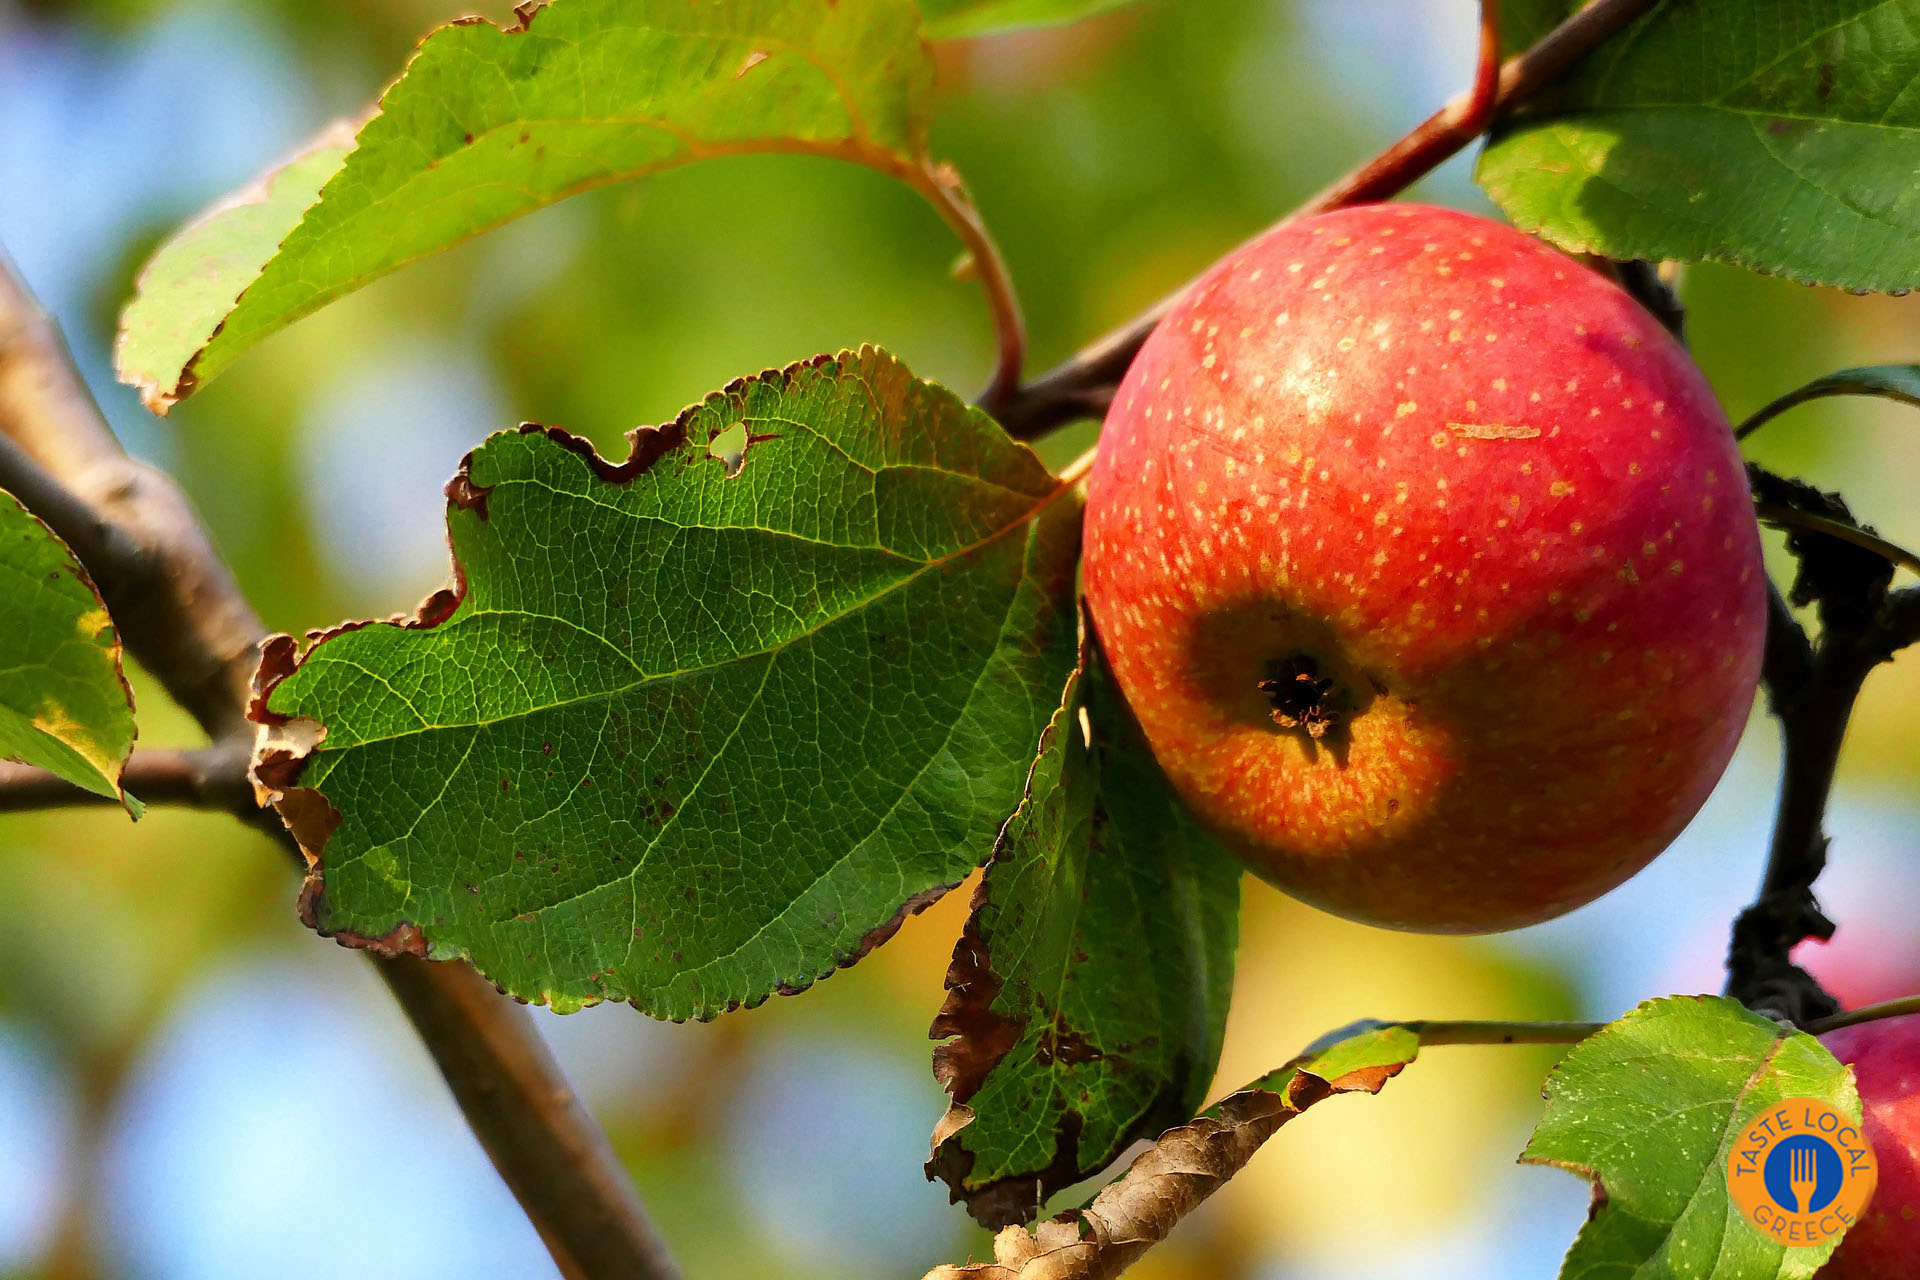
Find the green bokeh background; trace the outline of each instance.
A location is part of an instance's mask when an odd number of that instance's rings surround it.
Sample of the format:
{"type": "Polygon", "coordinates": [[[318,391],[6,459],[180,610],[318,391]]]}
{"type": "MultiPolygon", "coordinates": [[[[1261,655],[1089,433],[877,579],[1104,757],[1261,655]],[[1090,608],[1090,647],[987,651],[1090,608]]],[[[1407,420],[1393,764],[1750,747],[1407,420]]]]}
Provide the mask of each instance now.
{"type": "MultiPolygon", "coordinates": [[[[614,451],[628,427],[661,421],[729,378],[864,341],[881,342],[923,375],[969,390],[986,376],[992,339],[976,287],[948,277],[958,247],[917,197],[875,174],[823,161],[777,157],[716,163],[583,196],[387,278],[293,327],[156,423],[100,374],[116,311],[145,252],[217,184],[184,198],[91,187],[44,168],[0,174],[1,243],[26,202],[57,211],[113,198],[117,237],[90,265],[91,295],[58,307],[112,416],[139,451],[173,466],[270,626],[295,631],[409,608],[445,574],[420,511],[342,529],[317,520],[316,481],[377,480],[410,422],[380,420],[380,376],[343,400],[340,387],[393,367],[396,351],[487,382],[474,399],[498,410],[447,448],[439,479],[486,433],[526,419],[562,425],[614,451]],[[336,457],[313,432],[354,413],[371,448],[336,457]]],[[[937,151],[958,164],[1007,254],[1027,309],[1037,369],[1125,319],[1415,121],[1467,75],[1472,5],[1457,0],[1218,0],[1148,0],[1076,26],[941,47],[937,151]]],[[[292,918],[293,879],[275,848],[225,819],[156,810],[136,828],[110,811],[0,817],[0,1028],[40,1066],[62,1162],[47,1181],[69,1197],[1,1268],[48,1276],[222,1274],[155,1251],[139,1204],[104,1194],[144,1100],[168,1087],[154,1047],[183,1026],[219,1027],[204,994],[305,973],[366,1020],[382,1050],[354,1069],[416,1082],[424,1106],[444,1108],[424,1058],[356,957],[304,932],[292,918]]],[[[873,1187],[920,1180],[916,1158],[856,1169],[773,1106],[763,1118],[763,1182],[742,1176],[741,1093],[796,1060],[830,1085],[844,1058],[909,1082],[905,1124],[929,1129],[942,1110],[925,1039],[966,892],[914,920],[876,957],[805,995],[704,1026],[630,1029],[631,1010],[597,1010],[560,1038],[569,1059],[594,1065],[588,1093],[693,1277],[908,1275],[989,1247],[954,1208],[904,1245],[853,1239],[865,1219],[820,1212],[811,1235],[770,1211],[768,1187],[823,1180],[851,1207],[873,1187]]],[[[1374,1098],[1341,1100],[1306,1116],[1134,1274],[1144,1277],[1396,1276],[1433,1250],[1429,1275],[1548,1275],[1579,1224],[1586,1191],[1553,1170],[1510,1170],[1537,1106],[1547,1051],[1443,1049],[1374,1098]]],[[[1221,1085],[1261,1075],[1327,1029],[1361,1016],[1613,1017],[1639,996],[1713,987],[1724,922],[1757,878],[1774,746],[1763,722],[1668,875],[1696,898],[1682,911],[1649,889],[1517,940],[1428,939],[1373,931],[1318,915],[1252,883],[1221,1085]]],[[[296,137],[373,96],[421,33],[457,11],[435,0],[263,0],[210,8],[152,0],[0,1],[0,46],[82,48],[103,67],[187,12],[200,32],[229,25],[299,83],[296,137]]],[[[1920,357],[1920,312],[1911,300],[1848,296],[1711,267],[1687,277],[1694,349],[1734,417],[1831,368],[1920,357]]],[[[1797,411],[1755,442],[1756,458],[1844,491],[1891,538],[1920,544],[1920,417],[1879,403],[1830,401],[1797,411]]],[[[1909,657],[1872,677],[1844,760],[1842,830],[1889,868],[1917,852],[1910,807],[1920,660],[1909,657]]],[[[352,1220],[301,1221],[301,1158],[338,1157],[320,1131],[310,1152],[285,1152],[287,1218],[258,1227],[294,1254],[360,1265],[383,1245],[352,1220]]],[[[1851,936],[1884,963],[1848,988],[1864,997],[1920,987],[1902,917],[1915,918],[1908,880],[1863,901],[1851,936]]],[[[416,1196],[430,1234],[439,1160],[479,1160],[456,1126],[447,1149],[392,1180],[390,1197],[416,1196]]],[[[192,725],[136,672],[143,745],[189,744],[192,725]]],[[[108,101],[158,147],[167,136],[127,94],[79,95],[63,109],[84,116],[108,101]]],[[[1425,198],[1485,210],[1458,163],[1421,188],[1425,198]]],[[[1056,463],[1086,444],[1084,426],[1045,446],[1056,463]]],[[[195,1166],[183,1157],[170,1194],[191,1201],[195,1166]]]]}

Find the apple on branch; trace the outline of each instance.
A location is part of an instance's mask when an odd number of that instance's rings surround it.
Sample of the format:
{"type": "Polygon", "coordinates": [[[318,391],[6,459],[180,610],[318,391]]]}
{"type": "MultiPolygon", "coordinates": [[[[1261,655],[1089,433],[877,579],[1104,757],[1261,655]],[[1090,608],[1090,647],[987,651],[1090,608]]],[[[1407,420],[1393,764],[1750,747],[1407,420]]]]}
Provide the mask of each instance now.
{"type": "Polygon", "coordinates": [[[1347,209],[1286,224],[1237,252],[1200,281],[1152,334],[1115,397],[1089,484],[1085,590],[1110,665],[1174,786],[1256,871],[1302,899],[1354,919],[1405,929],[1469,932],[1509,929],[1561,914],[1623,882],[1671,842],[1717,782],[1747,719],[1757,685],[1766,623],[1759,535],[1731,431],[1705,380],[1675,339],[1613,283],[1515,230],[1466,214],[1408,204],[1347,209]]]}

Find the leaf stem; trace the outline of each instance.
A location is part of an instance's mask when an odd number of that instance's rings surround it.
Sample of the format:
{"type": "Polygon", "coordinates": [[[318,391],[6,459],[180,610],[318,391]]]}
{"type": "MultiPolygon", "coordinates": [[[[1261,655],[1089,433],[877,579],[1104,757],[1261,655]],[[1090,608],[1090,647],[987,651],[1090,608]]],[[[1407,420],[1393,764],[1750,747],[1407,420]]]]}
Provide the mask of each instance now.
{"type": "Polygon", "coordinates": [[[1801,511],[1781,504],[1756,502],[1754,506],[1758,520],[1778,526],[1802,529],[1838,539],[1873,552],[1892,564],[1920,575],[1920,555],[1878,537],[1855,526],[1810,512],[1801,511]]]}
{"type": "Polygon", "coordinates": [[[1874,366],[1843,370],[1815,380],[1775,399],[1748,417],[1734,432],[1736,439],[1743,440],[1789,409],[1818,399],[1846,395],[1870,395],[1920,407],[1920,369],[1915,366],[1874,366]]]}
{"type": "Polygon", "coordinates": [[[1600,1022],[1570,1021],[1541,1021],[1422,1020],[1399,1024],[1417,1034],[1422,1047],[1449,1045],[1553,1045],[1577,1043],[1596,1033],[1608,1024],[1600,1022]]]}
{"type": "Polygon", "coordinates": [[[1810,1022],[1805,1029],[1814,1035],[1823,1035],[1830,1031],[1884,1019],[1920,1013],[1920,995],[1911,995],[1839,1013],[1810,1022]]]}
{"type": "MultiPolygon", "coordinates": [[[[0,483],[25,485],[32,496],[16,494],[75,549],[100,589],[126,645],[208,733],[226,762],[250,752],[253,733],[244,713],[263,627],[172,477],[128,459],[79,377],[57,329],[0,254],[0,435],[16,446],[0,455],[0,483]]],[[[464,963],[420,964],[418,973],[375,962],[433,1054],[473,1130],[569,1280],[674,1280],[676,1274],[609,1145],[522,1010],[502,997],[464,963]]],[[[216,758],[206,754],[177,757],[142,755],[182,800],[194,793],[193,770],[216,758]]],[[[262,810],[249,817],[268,826],[291,853],[288,834],[262,810]]],[[[22,794],[36,793],[42,783],[33,773],[11,775],[22,794]]],[[[230,800],[231,773],[206,782],[230,800]]]]}
{"type": "MultiPolygon", "coordinates": [[[[1458,96],[1389,147],[1316,195],[1276,224],[1355,203],[1383,200],[1399,193],[1474,141],[1500,113],[1520,104],[1655,5],[1659,0],[1593,0],[1530,48],[1491,71],[1498,50],[1496,0],[1482,0],[1482,41],[1473,88],[1458,96]],[[1490,105],[1486,99],[1485,87],[1490,80],[1496,87],[1490,105]]],[[[1067,421],[1103,415],[1131,361],[1157,324],[1191,286],[1191,282],[1131,320],[1093,342],[1066,361],[1006,395],[982,403],[1016,439],[1032,439],[1067,421]]]]}
{"type": "Polygon", "coordinates": [[[1063,486],[1070,486],[1083,482],[1090,472],[1097,457],[1097,445],[1091,446],[1064,466],[1056,476],[1063,486]]]}
{"type": "Polygon", "coordinates": [[[1018,391],[1027,353],[1027,338],[1025,322],[1008,265],[958,175],[951,167],[930,162],[901,172],[901,177],[926,198],[958,237],[966,251],[968,272],[980,281],[992,314],[998,353],[993,375],[976,402],[990,413],[1018,391]]]}

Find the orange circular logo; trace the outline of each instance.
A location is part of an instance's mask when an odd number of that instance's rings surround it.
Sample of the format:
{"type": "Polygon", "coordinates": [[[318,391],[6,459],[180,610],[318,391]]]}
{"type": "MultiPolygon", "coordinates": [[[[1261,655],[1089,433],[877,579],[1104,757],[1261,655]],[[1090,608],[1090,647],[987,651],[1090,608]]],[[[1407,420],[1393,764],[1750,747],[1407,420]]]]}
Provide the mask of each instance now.
{"type": "Polygon", "coordinates": [[[1877,1182],[1877,1162],[1858,1125],[1826,1102],[1811,1098],[1789,1098],[1755,1115],[1734,1141],[1726,1169],[1731,1200],[1754,1228],[1783,1245],[1794,1247],[1816,1246],[1836,1237],[1864,1213],[1877,1182]]]}

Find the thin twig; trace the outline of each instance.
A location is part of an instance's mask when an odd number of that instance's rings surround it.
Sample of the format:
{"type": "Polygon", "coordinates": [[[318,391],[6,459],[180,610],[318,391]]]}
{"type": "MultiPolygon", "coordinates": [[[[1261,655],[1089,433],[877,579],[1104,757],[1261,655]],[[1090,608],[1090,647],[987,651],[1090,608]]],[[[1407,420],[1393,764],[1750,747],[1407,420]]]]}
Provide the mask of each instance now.
{"type": "Polygon", "coordinates": [[[932,204],[963,244],[966,254],[965,271],[980,281],[993,316],[998,352],[993,375],[977,402],[991,413],[1018,391],[1028,349],[1025,322],[1007,263],[964,187],[957,172],[947,166],[930,164],[904,171],[901,176],[932,204]]]}
{"type": "MultiPolygon", "coordinates": [[[[244,712],[262,626],[172,478],[127,458],[81,381],[54,325],[0,255],[0,434],[19,446],[0,458],[7,479],[29,489],[28,505],[74,547],[105,598],[126,646],[215,739],[210,752],[247,752],[253,735],[244,712]]],[[[432,1053],[472,1128],[569,1280],[674,1280],[677,1275],[610,1146],[542,1042],[529,1017],[462,963],[419,964],[415,970],[373,959],[432,1053]]],[[[251,818],[270,823],[284,848],[291,838],[261,810],[251,818]]],[[[232,779],[224,771],[206,784],[224,794],[232,779]]],[[[27,793],[40,785],[36,778],[16,775],[27,793]]]]}
{"type": "Polygon", "coordinates": [[[1814,1035],[1823,1035],[1834,1030],[1889,1018],[1920,1014],[1920,995],[1912,995],[1870,1005],[1816,1020],[1808,1024],[1805,1029],[1814,1035]]]}
{"type": "Polygon", "coordinates": [[[1097,457],[1097,448],[1089,448],[1074,458],[1059,471],[1057,478],[1063,485],[1071,485],[1083,482],[1090,472],[1097,457]]]}
{"type": "Polygon", "coordinates": [[[1567,1045],[1580,1042],[1604,1028],[1607,1024],[1599,1022],[1542,1022],[1465,1020],[1461,1021],[1427,1020],[1407,1022],[1400,1024],[1418,1035],[1422,1048],[1447,1045],[1495,1046],[1500,1045],[1567,1045]]]}
{"type": "MultiPolygon", "coordinates": [[[[1474,88],[1461,94],[1398,141],[1302,205],[1276,225],[1349,204],[1386,199],[1397,194],[1471,143],[1495,117],[1525,100],[1652,7],[1658,0],[1593,0],[1536,44],[1499,67],[1491,110],[1474,88]]],[[[995,404],[995,415],[1014,438],[1032,439],[1061,424],[1078,418],[1103,415],[1124,373],[1155,326],[1185,293],[1190,283],[995,404]]],[[[1475,88],[1488,81],[1485,37],[1489,20],[1483,16],[1483,57],[1476,67],[1475,88]]]]}
{"type": "MultiPolygon", "coordinates": [[[[129,759],[121,781],[127,791],[148,805],[170,805],[228,813],[245,818],[260,814],[247,773],[250,753],[246,742],[228,739],[206,747],[188,750],[139,749],[129,759]]],[[[0,813],[96,805],[119,805],[118,799],[84,790],[50,772],[30,766],[0,761],[0,813]]]]}
{"type": "Polygon", "coordinates": [[[1477,134],[1489,126],[1497,110],[1501,66],[1501,29],[1500,14],[1501,0],[1480,0],[1479,44],[1477,49],[1475,81],[1470,91],[1469,107],[1462,125],[1472,124],[1477,134]]]}

